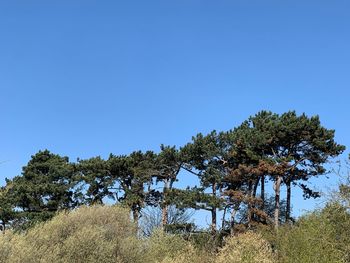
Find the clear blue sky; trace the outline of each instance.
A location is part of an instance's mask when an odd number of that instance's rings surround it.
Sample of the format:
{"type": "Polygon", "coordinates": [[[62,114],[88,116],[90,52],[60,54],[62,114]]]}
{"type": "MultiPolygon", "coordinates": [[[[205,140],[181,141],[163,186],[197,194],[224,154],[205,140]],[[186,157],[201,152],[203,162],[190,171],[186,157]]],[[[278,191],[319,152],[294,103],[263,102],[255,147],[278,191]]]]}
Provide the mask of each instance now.
{"type": "MultiPolygon", "coordinates": [[[[350,147],[349,103],[350,91],[350,1],[295,1],[242,0],[212,1],[177,0],[171,1],[91,1],[87,0],[31,1],[2,0],[0,4],[0,91],[1,129],[0,180],[20,174],[21,168],[37,150],[47,148],[56,153],[69,156],[73,162],[77,157],[86,158],[98,155],[105,157],[111,152],[117,154],[128,153],[134,150],[158,150],[160,143],[182,146],[197,132],[206,133],[213,129],[228,130],[260,110],[265,109],[280,113],[293,109],[300,113],[305,112],[309,115],[319,114],[324,126],[336,129],[337,141],[350,147]]],[[[330,184],[331,180],[319,179],[319,186],[330,184]]],[[[295,209],[308,207],[298,201],[295,209]]]]}

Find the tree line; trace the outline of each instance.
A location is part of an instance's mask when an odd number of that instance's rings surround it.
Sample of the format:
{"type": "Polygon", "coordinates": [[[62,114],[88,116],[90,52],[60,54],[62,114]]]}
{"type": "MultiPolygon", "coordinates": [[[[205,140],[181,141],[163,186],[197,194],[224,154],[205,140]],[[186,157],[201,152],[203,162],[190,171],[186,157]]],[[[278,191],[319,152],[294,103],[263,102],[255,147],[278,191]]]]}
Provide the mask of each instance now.
{"type": "Polygon", "coordinates": [[[291,222],[291,195],[293,187],[301,187],[305,198],[317,198],[320,194],[308,186],[308,181],[312,178],[326,173],[325,163],[345,151],[345,146],[336,143],[334,137],[335,131],[323,127],[318,116],[309,117],[305,114],[297,115],[295,110],[280,114],[262,111],[250,117],[240,125],[228,131],[213,131],[205,135],[200,133],[194,136],[190,142],[181,147],[161,145],[159,152],[149,151],[135,151],[127,155],[110,154],[106,160],[99,156],[70,162],[68,157],[58,155],[47,150],[41,151],[32,156],[27,165],[23,167],[21,175],[6,180],[6,185],[0,188],[0,219],[4,228],[10,225],[15,228],[22,228],[51,218],[60,210],[70,210],[82,205],[104,204],[109,199],[130,209],[134,221],[138,222],[144,207],[160,207],[162,211],[162,226],[165,230],[170,226],[167,215],[170,205],[182,209],[208,210],[211,215],[211,232],[215,233],[219,227],[224,231],[233,232],[241,227],[252,228],[258,224],[271,224],[277,229],[281,223],[291,222]],[[195,176],[199,182],[195,187],[179,188],[173,187],[181,172],[186,172],[186,176],[195,176]],[[286,197],[281,197],[281,186],[286,187],[286,197]],[[222,211],[221,227],[218,223],[218,211],[222,211]],[[281,199],[285,199],[283,213],[281,213],[281,199]],[[273,193],[272,200],[268,195],[269,191],[273,193]],[[272,185],[272,189],[265,188],[272,185]]]}

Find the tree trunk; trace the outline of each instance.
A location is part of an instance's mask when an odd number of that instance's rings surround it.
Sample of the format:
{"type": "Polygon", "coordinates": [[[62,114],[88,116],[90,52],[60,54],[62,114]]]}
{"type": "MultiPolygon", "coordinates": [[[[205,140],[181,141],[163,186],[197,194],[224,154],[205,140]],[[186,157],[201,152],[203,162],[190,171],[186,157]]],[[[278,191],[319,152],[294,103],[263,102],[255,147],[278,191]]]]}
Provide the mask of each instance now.
{"type": "Polygon", "coordinates": [[[232,236],[234,233],[235,218],[237,211],[236,207],[235,206],[232,210],[231,215],[231,229],[230,231],[232,236]]]}
{"type": "MultiPolygon", "coordinates": [[[[215,234],[216,233],[217,221],[217,210],[216,206],[213,206],[211,210],[211,215],[212,219],[211,226],[212,234],[215,234]]],[[[213,183],[212,188],[212,193],[215,198],[216,196],[216,183],[213,183]]]]}
{"type": "Polygon", "coordinates": [[[168,205],[164,205],[162,209],[162,227],[164,231],[165,229],[165,228],[168,223],[168,205]]]}
{"type": "Polygon", "coordinates": [[[275,203],[274,220],[274,226],[277,231],[279,226],[280,207],[280,188],[282,180],[282,178],[279,174],[279,177],[278,175],[274,184],[275,198],[275,203]]]}
{"type": "Polygon", "coordinates": [[[215,234],[216,232],[216,223],[217,225],[216,219],[217,215],[216,211],[216,207],[213,207],[211,211],[212,219],[212,226],[211,224],[212,233],[215,234]]]}
{"type": "MultiPolygon", "coordinates": [[[[260,178],[258,178],[254,183],[254,185],[252,193],[252,200],[254,203],[252,204],[252,208],[256,209],[256,203],[257,199],[256,198],[257,190],[260,180],[260,178]]],[[[256,216],[253,212],[251,215],[251,219],[254,221],[256,221],[256,216]]]]}
{"type": "Polygon", "coordinates": [[[259,183],[260,179],[258,178],[255,182],[253,190],[253,195],[252,195],[255,199],[257,191],[257,190],[259,183]]]}
{"type": "Polygon", "coordinates": [[[291,204],[291,182],[289,180],[286,182],[287,190],[286,211],[285,218],[287,224],[290,220],[291,204]]]}
{"type": "Polygon", "coordinates": [[[221,227],[223,231],[225,228],[225,222],[226,212],[229,205],[226,205],[224,209],[222,220],[222,226],[221,227]]]}
{"type": "Polygon", "coordinates": [[[261,199],[262,201],[261,210],[264,210],[265,206],[265,177],[266,176],[262,175],[261,180],[261,199]]]}
{"type": "Polygon", "coordinates": [[[133,212],[133,219],[134,223],[138,226],[139,213],[137,209],[133,209],[132,214],[133,212]]]}
{"type": "Polygon", "coordinates": [[[252,198],[253,194],[252,191],[253,193],[252,185],[252,181],[249,181],[248,192],[248,212],[247,216],[248,226],[249,229],[251,227],[252,215],[252,200],[253,202],[252,198]]]}
{"type": "Polygon", "coordinates": [[[162,227],[164,231],[165,229],[165,228],[168,223],[168,205],[166,203],[166,192],[169,188],[169,181],[167,180],[165,180],[164,184],[163,193],[162,216],[162,227]]]}

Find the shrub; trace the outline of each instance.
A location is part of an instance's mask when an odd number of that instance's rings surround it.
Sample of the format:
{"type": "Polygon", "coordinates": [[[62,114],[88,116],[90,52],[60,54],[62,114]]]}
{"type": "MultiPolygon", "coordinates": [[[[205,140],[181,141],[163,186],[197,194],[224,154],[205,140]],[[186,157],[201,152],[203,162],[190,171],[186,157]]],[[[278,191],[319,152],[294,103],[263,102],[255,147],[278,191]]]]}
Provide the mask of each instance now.
{"type": "Polygon", "coordinates": [[[263,239],[261,235],[253,232],[245,232],[247,233],[240,234],[236,236],[228,237],[223,248],[219,252],[219,253],[215,262],[218,263],[244,263],[242,262],[251,263],[270,263],[274,262],[274,257],[270,245],[267,241],[263,239]]]}
{"type": "Polygon", "coordinates": [[[284,263],[293,262],[301,262],[310,263],[315,262],[326,263],[330,262],[334,263],[341,262],[349,262],[350,250],[350,237],[349,233],[350,225],[350,216],[343,207],[337,204],[329,204],[323,210],[314,212],[300,219],[296,226],[283,227],[279,231],[276,242],[276,248],[278,253],[279,261],[284,263]]]}
{"type": "Polygon", "coordinates": [[[141,262],[142,247],[137,243],[139,242],[136,238],[136,227],[130,222],[129,213],[128,211],[116,206],[112,207],[106,206],[96,206],[94,207],[83,207],[69,213],[61,213],[48,222],[40,224],[31,229],[26,234],[16,234],[8,233],[1,238],[0,251],[7,256],[2,258],[2,262],[21,262],[25,263],[38,262],[123,262],[141,262]]]}
{"type": "Polygon", "coordinates": [[[197,250],[191,245],[191,243],[183,239],[180,235],[168,234],[160,230],[158,230],[146,241],[147,245],[147,255],[144,262],[175,263],[184,263],[209,262],[206,257],[207,256],[205,252],[197,250]]]}
{"type": "Polygon", "coordinates": [[[11,248],[12,240],[14,236],[12,232],[10,231],[6,231],[6,234],[0,234],[0,263],[3,263],[8,262],[8,259],[11,253],[11,248]]]}

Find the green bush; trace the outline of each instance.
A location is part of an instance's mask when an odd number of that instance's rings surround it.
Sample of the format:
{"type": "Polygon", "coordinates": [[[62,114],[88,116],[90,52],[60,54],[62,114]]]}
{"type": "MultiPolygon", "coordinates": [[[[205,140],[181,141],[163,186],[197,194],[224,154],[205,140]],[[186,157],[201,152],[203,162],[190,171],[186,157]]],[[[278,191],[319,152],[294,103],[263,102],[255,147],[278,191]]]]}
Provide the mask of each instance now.
{"type": "Polygon", "coordinates": [[[350,216],[343,207],[337,204],[329,204],[323,210],[314,212],[300,219],[296,226],[288,226],[282,227],[278,233],[276,241],[276,249],[278,253],[279,261],[284,263],[295,262],[312,263],[316,262],[321,263],[325,263],[350,262],[350,216]]]}

